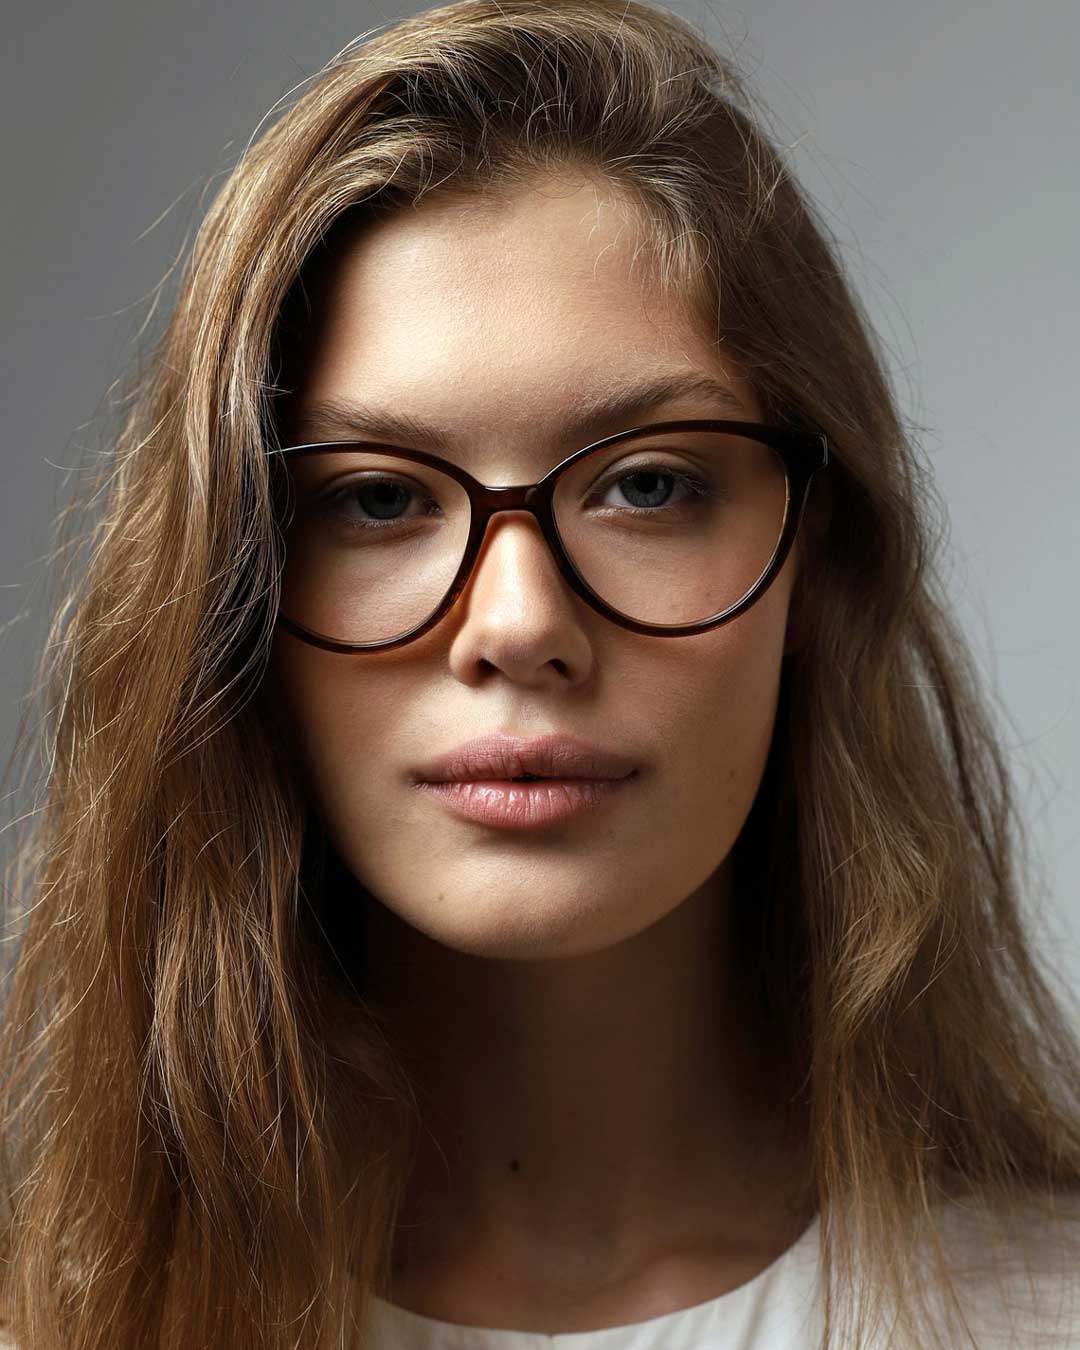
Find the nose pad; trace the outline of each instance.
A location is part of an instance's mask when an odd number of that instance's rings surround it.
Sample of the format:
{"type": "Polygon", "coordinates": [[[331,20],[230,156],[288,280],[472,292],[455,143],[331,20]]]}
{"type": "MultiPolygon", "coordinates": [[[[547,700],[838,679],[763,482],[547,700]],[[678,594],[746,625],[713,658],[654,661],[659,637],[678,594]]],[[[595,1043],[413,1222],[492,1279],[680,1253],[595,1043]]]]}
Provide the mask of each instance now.
{"type": "Polygon", "coordinates": [[[503,611],[502,618],[519,623],[527,621],[547,627],[573,619],[582,623],[589,602],[580,598],[549,543],[537,516],[529,510],[506,509],[489,519],[470,573],[458,598],[457,604],[464,602],[466,615],[476,616],[474,605],[496,606],[503,611]],[[498,591],[499,582],[482,573],[497,542],[512,548],[514,541],[499,540],[495,526],[515,522],[519,525],[525,520],[531,520],[536,568],[547,568],[546,574],[536,570],[521,557],[518,573],[513,579],[502,578],[503,594],[498,591]],[[504,592],[509,592],[512,601],[507,601],[504,592]],[[496,588],[491,590],[480,589],[489,586],[496,588]]]}
{"type": "Polygon", "coordinates": [[[531,532],[541,552],[546,555],[546,563],[550,570],[565,587],[566,581],[561,569],[549,546],[538,519],[532,512],[525,510],[507,510],[496,514],[489,519],[469,578],[466,585],[466,593],[474,588],[492,547],[496,543],[501,527],[517,518],[519,523],[531,523],[531,532]]]}

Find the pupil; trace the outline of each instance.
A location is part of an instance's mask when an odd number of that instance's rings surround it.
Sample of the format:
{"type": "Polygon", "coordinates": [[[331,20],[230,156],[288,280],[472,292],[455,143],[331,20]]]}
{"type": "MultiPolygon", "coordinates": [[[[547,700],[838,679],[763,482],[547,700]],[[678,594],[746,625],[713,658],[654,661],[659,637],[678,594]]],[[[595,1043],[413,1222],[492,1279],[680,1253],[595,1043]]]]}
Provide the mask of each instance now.
{"type": "Polygon", "coordinates": [[[407,491],[401,483],[383,481],[363,486],[363,507],[378,519],[391,519],[396,511],[400,510],[407,499],[407,491]]]}

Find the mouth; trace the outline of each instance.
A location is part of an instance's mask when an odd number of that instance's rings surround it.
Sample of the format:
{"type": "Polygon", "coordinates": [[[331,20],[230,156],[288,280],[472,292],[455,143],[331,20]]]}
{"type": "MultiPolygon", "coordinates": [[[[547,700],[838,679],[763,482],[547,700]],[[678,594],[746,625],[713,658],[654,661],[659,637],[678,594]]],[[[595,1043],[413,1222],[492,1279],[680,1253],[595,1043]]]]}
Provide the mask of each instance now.
{"type": "Polygon", "coordinates": [[[625,779],[636,771],[637,765],[625,754],[593,744],[575,736],[557,733],[531,738],[496,732],[467,742],[417,768],[413,773],[413,782],[469,782],[562,783],[570,781],[612,781],[625,779]]]}

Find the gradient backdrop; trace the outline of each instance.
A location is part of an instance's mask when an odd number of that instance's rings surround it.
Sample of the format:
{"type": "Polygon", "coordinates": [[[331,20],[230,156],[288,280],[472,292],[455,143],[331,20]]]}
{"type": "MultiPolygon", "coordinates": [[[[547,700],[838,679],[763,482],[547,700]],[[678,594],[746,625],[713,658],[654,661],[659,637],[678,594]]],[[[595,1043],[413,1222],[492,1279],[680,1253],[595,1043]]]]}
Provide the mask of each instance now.
{"type": "MultiPolygon", "coordinates": [[[[1080,706],[1080,464],[1077,429],[1080,203],[1076,167],[1080,104],[1080,7],[1072,0],[937,0],[888,5],[857,0],[759,0],[742,6],[688,1],[668,6],[699,24],[746,67],[799,176],[823,207],[888,352],[902,409],[920,428],[951,518],[946,578],[1005,721],[1007,745],[1047,885],[1029,901],[1037,944],[1066,983],[1080,988],[1080,706]]],[[[6,20],[0,99],[3,146],[3,427],[0,456],[0,751],[6,762],[31,668],[45,633],[43,559],[50,547],[50,519],[74,480],[66,473],[101,448],[108,395],[162,279],[223,178],[272,106],[357,34],[426,7],[408,3],[169,0],[15,5],[6,20]]],[[[0,804],[0,830],[33,805],[10,794],[0,804]]],[[[174,292],[171,276],[149,325],[156,331],[174,292]]],[[[11,852],[0,832],[0,863],[11,852]]]]}

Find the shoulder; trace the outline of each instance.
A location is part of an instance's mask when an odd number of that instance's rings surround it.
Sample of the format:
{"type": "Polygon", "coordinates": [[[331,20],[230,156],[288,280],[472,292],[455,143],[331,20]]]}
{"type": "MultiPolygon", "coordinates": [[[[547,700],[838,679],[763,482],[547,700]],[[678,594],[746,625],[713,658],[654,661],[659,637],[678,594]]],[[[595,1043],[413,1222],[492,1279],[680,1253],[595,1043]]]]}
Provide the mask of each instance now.
{"type": "Polygon", "coordinates": [[[1025,1345],[1064,1349],[1080,1345],[1080,1193],[1057,1195],[1052,1207],[1029,1204],[993,1209],[967,1202],[950,1204],[940,1218],[947,1264],[963,1314],[978,1345],[988,1349],[1025,1345]]]}

